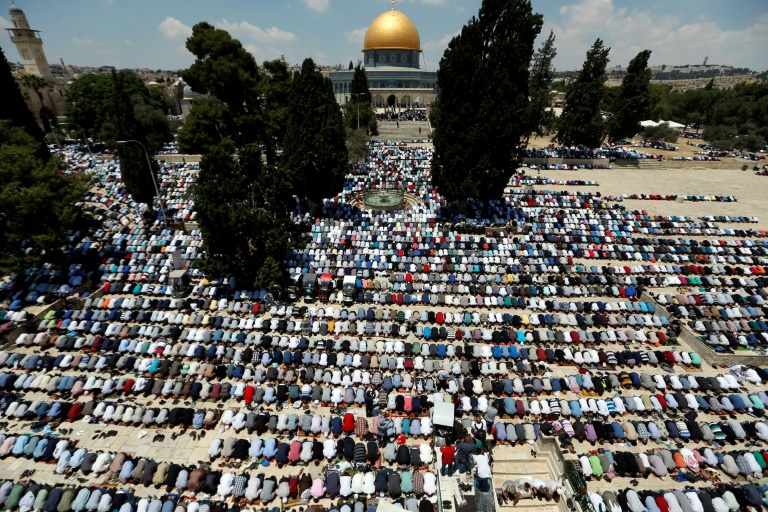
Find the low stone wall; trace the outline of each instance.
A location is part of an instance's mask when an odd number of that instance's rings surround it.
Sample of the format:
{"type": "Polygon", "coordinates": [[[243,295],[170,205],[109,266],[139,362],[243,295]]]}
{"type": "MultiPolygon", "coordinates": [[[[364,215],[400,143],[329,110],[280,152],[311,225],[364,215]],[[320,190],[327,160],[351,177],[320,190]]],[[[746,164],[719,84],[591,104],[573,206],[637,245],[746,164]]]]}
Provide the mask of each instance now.
{"type": "MultiPolygon", "coordinates": [[[[171,154],[166,155],[155,155],[154,159],[158,161],[165,161],[173,163],[198,163],[202,157],[202,155],[193,155],[171,154]]],[[[115,159],[115,155],[102,154],[96,156],[96,159],[100,161],[107,161],[115,159]]]]}
{"type": "MultiPolygon", "coordinates": [[[[64,299],[59,299],[49,305],[32,318],[28,319],[26,323],[8,332],[2,339],[2,343],[0,349],[5,349],[14,343],[19,336],[25,333],[32,333],[36,332],[37,327],[51,310],[57,311],[63,309],[64,305],[64,299]]],[[[103,287],[99,286],[98,288],[89,294],[88,298],[96,298],[103,295],[103,287]]],[[[72,307],[83,308],[85,299],[75,300],[72,307]]],[[[89,286],[83,285],[76,290],[77,293],[84,293],[89,286]]]]}
{"type": "Polygon", "coordinates": [[[157,155],[153,158],[158,161],[164,161],[172,163],[191,163],[198,164],[203,155],[192,155],[172,154],[167,155],[157,155]]]}
{"type": "Polygon", "coordinates": [[[768,355],[759,354],[749,351],[743,351],[732,354],[721,354],[714,351],[707,343],[703,342],[686,330],[682,330],[680,338],[689,345],[706,361],[711,364],[715,364],[719,366],[746,365],[754,365],[762,367],[768,366],[768,355]]]}
{"type": "Polygon", "coordinates": [[[610,161],[607,159],[579,159],[557,158],[524,158],[522,162],[528,165],[534,164],[537,165],[559,165],[566,164],[570,166],[575,165],[609,165],[610,161]]]}
{"type": "Polygon", "coordinates": [[[748,165],[749,172],[755,163],[744,160],[730,158],[719,161],[695,161],[666,159],[662,160],[648,159],[617,159],[612,165],[617,168],[652,169],[718,169],[729,170],[740,169],[744,165],[748,165]]]}
{"type": "Polygon", "coordinates": [[[744,165],[748,165],[748,172],[752,172],[751,170],[755,163],[750,161],[737,159],[726,159],[719,161],[696,161],[674,160],[663,160],[661,163],[664,168],[675,169],[714,169],[731,170],[740,169],[744,165]]]}
{"type": "MultiPolygon", "coordinates": [[[[768,355],[759,354],[747,351],[738,352],[733,354],[723,354],[715,352],[709,345],[696,337],[687,327],[683,327],[678,338],[686,343],[691,349],[699,354],[702,359],[708,363],[720,366],[743,365],[754,365],[764,367],[768,366],[768,355]]],[[[671,316],[668,310],[647,293],[642,294],[642,300],[646,300],[654,304],[655,308],[671,316]]]]}
{"type": "MultiPolygon", "coordinates": [[[[565,470],[565,456],[560,447],[557,437],[544,435],[539,435],[534,444],[538,453],[538,458],[544,458],[549,460],[554,467],[551,470],[553,480],[562,479],[564,486],[571,487],[569,482],[563,478],[565,470]]],[[[560,512],[569,512],[565,499],[560,499],[557,505],[560,512]]],[[[571,492],[575,493],[577,489],[572,489],[571,492]]]]}

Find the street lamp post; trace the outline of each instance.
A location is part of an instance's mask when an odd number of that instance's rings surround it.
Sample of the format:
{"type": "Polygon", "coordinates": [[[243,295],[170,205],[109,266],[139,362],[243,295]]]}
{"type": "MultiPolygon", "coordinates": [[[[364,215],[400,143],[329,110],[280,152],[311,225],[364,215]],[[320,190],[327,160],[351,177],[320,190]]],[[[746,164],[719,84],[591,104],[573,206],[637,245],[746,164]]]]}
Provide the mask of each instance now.
{"type": "Polygon", "coordinates": [[[143,143],[137,140],[120,140],[116,142],[119,144],[135,143],[139,144],[142,148],[145,154],[147,161],[148,165],[148,169],[153,182],[156,193],[159,203],[164,223],[167,219],[165,212],[156,179],[152,170],[152,167],[149,155],[147,150],[143,143]]]}
{"type": "Polygon", "coordinates": [[[41,110],[40,115],[48,120],[48,124],[51,128],[51,130],[57,143],[58,149],[61,150],[62,148],[60,141],[57,134],[56,133],[55,129],[56,125],[54,125],[52,119],[44,113],[41,110]]]}
{"type": "Polygon", "coordinates": [[[83,128],[79,125],[75,123],[69,122],[67,122],[63,124],[65,125],[69,125],[74,126],[80,129],[90,157],[93,164],[94,166],[95,164],[95,160],[92,153],[88,140],[86,136],[83,128]]]}
{"type": "MultiPolygon", "coordinates": [[[[356,100],[357,106],[357,129],[361,128],[360,127],[360,120],[359,116],[360,112],[360,108],[359,99],[356,100]]],[[[356,96],[363,96],[366,94],[364,93],[350,93],[351,95],[356,96]]]]}

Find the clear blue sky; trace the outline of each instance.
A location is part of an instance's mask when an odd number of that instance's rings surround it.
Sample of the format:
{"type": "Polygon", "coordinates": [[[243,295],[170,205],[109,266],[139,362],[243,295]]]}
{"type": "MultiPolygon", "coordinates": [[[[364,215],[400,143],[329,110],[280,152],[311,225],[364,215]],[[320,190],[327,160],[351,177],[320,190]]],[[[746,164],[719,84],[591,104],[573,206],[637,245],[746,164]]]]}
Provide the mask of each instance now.
{"type": "MultiPolygon", "coordinates": [[[[310,56],[322,64],[348,63],[359,58],[365,29],[375,16],[390,6],[390,0],[17,0],[17,4],[25,11],[32,27],[41,31],[49,61],[57,63],[61,57],[69,64],[182,69],[193,61],[183,45],[191,26],[200,21],[207,21],[230,31],[261,61],[284,55],[291,64],[310,56]]],[[[551,28],[556,32],[559,53],[555,62],[557,69],[567,70],[579,68],[587,48],[599,36],[611,47],[611,65],[626,65],[633,55],[646,48],[653,50],[651,65],[700,63],[708,53],[710,62],[749,67],[758,70],[768,69],[768,4],[767,0],[662,0],[648,3],[629,0],[533,0],[534,10],[544,15],[546,34],[551,28]]],[[[418,27],[428,68],[435,69],[449,40],[479,8],[480,0],[396,0],[396,7],[408,15],[418,27]]],[[[18,54],[3,29],[0,44],[10,61],[18,61],[18,54]]],[[[10,0],[0,0],[0,27],[8,26],[10,0]]]]}

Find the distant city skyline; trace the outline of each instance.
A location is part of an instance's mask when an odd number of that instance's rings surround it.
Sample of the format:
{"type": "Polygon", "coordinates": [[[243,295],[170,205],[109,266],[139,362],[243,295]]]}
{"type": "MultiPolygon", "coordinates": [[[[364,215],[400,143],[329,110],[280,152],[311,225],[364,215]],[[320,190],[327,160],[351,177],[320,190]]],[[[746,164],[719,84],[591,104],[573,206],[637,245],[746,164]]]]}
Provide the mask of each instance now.
{"type": "MultiPolygon", "coordinates": [[[[184,69],[194,61],[184,45],[194,23],[207,21],[230,32],[261,62],[284,55],[288,63],[299,63],[307,56],[322,65],[344,65],[362,58],[362,41],[369,23],[379,14],[390,7],[390,0],[289,0],[284,2],[235,0],[216,2],[197,0],[82,0],[17,0],[16,4],[24,10],[33,28],[41,31],[49,61],[82,66],[114,66],[119,68],[184,69]]],[[[768,3],[763,0],[741,0],[735,4],[720,0],[680,0],[639,5],[631,0],[532,0],[534,11],[544,14],[543,38],[553,29],[557,37],[558,55],[554,64],[559,71],[579,69],[589,46],[600,36],[611,49],[609,66],[625,66],[639,50],[652,49],[651,66],[701,64],[707,55],[711,64],[731,65],[761,71],[768,69],[768,30],[768,3]]],[[[479,9],[480,0],[396,0],[395,7],[410,17],[419,30],[427,69],[435,70],[449,41],[479,9]]],[[[20,61],[19,55],[3,29],[0,44],[10,62],[20,61]]],[[[0,28],[7,28],[10,0],[0,0],[0,28]]]]}

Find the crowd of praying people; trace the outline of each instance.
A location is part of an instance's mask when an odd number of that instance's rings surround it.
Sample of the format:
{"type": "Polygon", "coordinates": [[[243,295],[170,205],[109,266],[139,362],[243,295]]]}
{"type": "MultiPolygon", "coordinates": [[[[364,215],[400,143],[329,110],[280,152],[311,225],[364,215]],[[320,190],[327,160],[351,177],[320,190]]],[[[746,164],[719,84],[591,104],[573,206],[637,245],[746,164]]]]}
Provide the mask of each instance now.
{"type": "MultiPolygon", "coordinates": [[[[766,317],[768,242],[759,230],[741,229],[750,219],[716,215],[718,203],[737,199],[715,195],[712,218],[661,216],[618,208],[597,192],[599,185],[578,180],[561,183],[539,175],[514,178],[503,198],[486,202],[469,199],[460,211],[431,185],[431,148],[372,142],[367,162],[352,166],[343,189],[313,212],[297,209],[293,218],[309,228],[309,243],[287,255],[284,263],[293,280],[310,273],[356,278],[352,295],[333,288],[327,301],[269,302],[268,291],[227,279],[210,281],[194,266],[202,251],[191,189],[199,168],[193,163],[164,163],[158,178],[167,221],[150,219],[146,206],[132,201],[123,188],[117,161],[93,161],[77,147],[63,149],[71,173],[91,173],[98,184],[84,199],[83,207],[105,220],[102,229],[89,238],[73,236],[66,265],[52,262],[2,283],[0,321],[28,328],[0,352],[0,457],[25,459],[30,471],[48,467],[57,480],[40,484],[30,473],[0,482],[0,502],[5,508],[32,511],[202,512],[277,507],[367,512],[382,498],[412,512],[429,512],[436,505],[438,476],[470,475],[477,490],[494,492],[503,508],[527,500],[561,501],[570,491],[562,475],[494,480],[492,461],[511,449],[534,446],[544,437],[557,439],[585,482],[585,496],[599,510],[719,511],[761,507],[768,495],[760,482],[767,461],[763,447],[768,438],[765,366],[715,367],[703,349],[726,353],[756,353],[768,347],[766,317]],[[127,431],[156,446],[183,438],[204,444],[207,460],[190,461],[173,454],[137,455],[119,446],[110,450],[74,435],[83,424],[102,428],[94,443],[127,431]],[[365,210],[356,206],[365,190],[399,188],[414,200],[406,211],[365,210]],[[436,448],[431,410],[437,403],[451,404],[457,421],[457,440],[436,448]],[[645,478],[707,485],[695,489],[644,490],[631,483],[645,478]],[[69,487],[66,478],[108,475],[120,487],[69,487]],[[181,290],[169,278],[178,263],[191,274],[190,287],[181,290]],[[62,298],[61,305],[36,316],[28,308],[62,298]],[[593,194],[553,188],[592,185],[593,194]],[[600,491],[607,478],[622,491],[600,491]],[[702,342],[700,349],[686,344],[689,335],[702,342]]],[[[610,147],[531,149],[531,156],[611,159],[633,150],[610,147]]]]}

